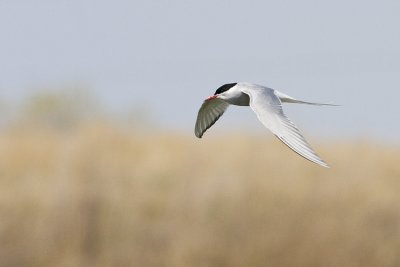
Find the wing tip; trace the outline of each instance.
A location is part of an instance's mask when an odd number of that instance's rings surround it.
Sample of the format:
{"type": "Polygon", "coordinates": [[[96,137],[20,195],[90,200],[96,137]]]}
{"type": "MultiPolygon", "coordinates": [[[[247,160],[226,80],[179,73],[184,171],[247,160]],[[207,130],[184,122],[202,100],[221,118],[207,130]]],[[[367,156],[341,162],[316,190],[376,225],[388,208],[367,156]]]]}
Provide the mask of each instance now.
{"type": "MultiPolygon", "coordinates": [[[[276,135],[284,144],[297,154],[305,159],[318,165],[329,169],[330,167],[330,165],[325,162],[321,157],[317,155],[315,151],[310,147],[309,148],[312,153],[313,156],[308,155],[303,153],[294,147],[286,138],[276,135]]],[[[307,143],[306,144],[309,146],[307,143]]]]}
{"type": "Polygon", "coordinates": [[[195,130],[195,136],[198,138],[202,138],[202,137],[204,133],[198,132],[200,131],[195,130]]]}
{"type": "Polygon", "coordinates": [[[325,168],[329,169],[332,167],[330,165],[323,161],[321,162],[314,162],[321,166],[325,168]]]}

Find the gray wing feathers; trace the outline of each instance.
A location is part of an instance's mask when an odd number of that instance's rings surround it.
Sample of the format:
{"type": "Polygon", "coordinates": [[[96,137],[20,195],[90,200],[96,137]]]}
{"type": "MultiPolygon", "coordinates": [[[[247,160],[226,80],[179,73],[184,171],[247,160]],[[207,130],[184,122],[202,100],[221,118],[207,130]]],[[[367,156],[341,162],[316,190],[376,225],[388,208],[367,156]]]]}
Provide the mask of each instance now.
{"type": "Polygon", "coordinates": [[[329,167],[315,152],[307,142],[293,122],[290,121],[283,112],[280,100],[273,90],[257,90],[246,90],[246,92],[250,97],[250,105],[260,121],[269,129],[284,143],[290,148],[301,156],[313,162],[325,167],[329,167]]]}
{"type": "Polygon", "coordinates": [[[211,127],[223,114],[226,110],[228,108],[229,104],[219,99],[215,98],[216,99],[208,100],[204,101],[198,113],[195,128],[195,135],[199,138],[201,138],[205,131],[211,127]]]}
{"type": "Polygon", "coordinates": [[[325,167],[329,167],[327,163],[322,160],[311,147],[305,139],[300,133],[297,127],[283,114],[284,118],[280,118],[284,128],[282,131],[284,133],[280,135],[276,134],[277,137],[290,148],[301,156],[313,162],[325,167]]]}

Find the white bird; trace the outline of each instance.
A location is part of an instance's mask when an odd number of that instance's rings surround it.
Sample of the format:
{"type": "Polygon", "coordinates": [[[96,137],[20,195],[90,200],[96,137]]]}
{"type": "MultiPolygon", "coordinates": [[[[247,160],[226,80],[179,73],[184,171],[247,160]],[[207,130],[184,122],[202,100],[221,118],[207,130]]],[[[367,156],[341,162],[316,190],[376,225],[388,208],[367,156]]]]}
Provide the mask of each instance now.
{"type": "Polygon", "coordinates": [[[202,105],[198,113],[195,128],[195,135],[199,138],[224,114],[229,105],[250,106],[257,116],[261,123],[290,148],[301,156],[311,161],[324,167],[330,167],[324,160],[320,158],[307,142],[293,122],[284,114],[281,103],[283,102],[292,103],[298,103],[316,105],[327,105],[336,106],[332,104],[316,103],[301,101],[270,88],[256,84],[240,82],[236,83],[225,84],[217,89],[214,95],[207,98],[202,105]]]}

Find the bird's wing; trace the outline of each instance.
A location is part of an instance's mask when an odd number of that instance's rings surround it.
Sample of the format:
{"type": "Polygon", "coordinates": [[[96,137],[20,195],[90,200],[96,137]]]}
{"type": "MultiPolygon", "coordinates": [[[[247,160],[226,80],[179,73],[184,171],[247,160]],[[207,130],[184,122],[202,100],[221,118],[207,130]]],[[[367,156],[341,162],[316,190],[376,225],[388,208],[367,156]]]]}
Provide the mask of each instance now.
{"type": "Polygon", "coordinates": [[[211,127],[223,114],[226,110],[228,108],[229,104],[217,98],[213,98],[215,99],[205,100],[200,109],[198,113],[198,114],[195,127],[195,135],[199,138],[201,138],[205,131],[211,127]]]}
{"type": "Polygon", "coordinates": [[[311,147],[307,142],[293,122],[289,120],[282,110],[281,102],[280,100],[273,90],[250,89],[243,89],[243,92],[249,95],[250,99],[250,106],[256,114],[258,118],[263,124],[266,127],[270,130],[285,144],[294,151],[303,157],[311,161],[324,167],[329,167],[327,163],[322,160],[311,147]]]}

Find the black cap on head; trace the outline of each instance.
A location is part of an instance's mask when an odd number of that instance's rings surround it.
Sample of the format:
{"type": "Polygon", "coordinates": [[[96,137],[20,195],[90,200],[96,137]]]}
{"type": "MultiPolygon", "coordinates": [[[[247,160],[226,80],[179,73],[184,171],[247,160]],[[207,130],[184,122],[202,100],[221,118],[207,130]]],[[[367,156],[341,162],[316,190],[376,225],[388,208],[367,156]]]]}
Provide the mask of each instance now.
{"type": "Polygon", "coordinates": [[[228,83],[230,84],[225,84],[220,87],[216,90],[215,95],[220,94],[228,90],[236,85],[238,83],[228,83]]]}

